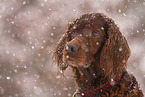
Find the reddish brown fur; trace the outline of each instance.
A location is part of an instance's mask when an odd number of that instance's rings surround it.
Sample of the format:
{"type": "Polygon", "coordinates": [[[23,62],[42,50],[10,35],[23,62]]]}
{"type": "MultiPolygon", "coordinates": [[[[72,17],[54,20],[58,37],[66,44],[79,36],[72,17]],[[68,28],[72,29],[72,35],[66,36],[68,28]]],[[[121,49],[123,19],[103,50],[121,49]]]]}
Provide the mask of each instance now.
{"type": "Polygon", "coordinates": [[[93,89],[97,87],[101,87],[106,82],[110,83],[112,87],[105,90],[105,92],[99,92],[99,93],[88,96],[83,96],[85,97],[89,97],[108,96],[112,97],[114,96],[121,97],[125,96],[130,97],[130,96],[143,97],[142,91],[139,88],[136,80],[133,76],[128,74],[126,70],[126,64],[130,54],[130,50],[128,46],[127,42],[125,38],[121,33],[116,25],[113,20],[102,14],[98,13],[93,13],[91,14],[86,14],[81,17],[75,21],[70,25],[69,26],[68,30],[57,45],[56,50],[54,54],[56,61],[59,67],[63,70],[67,69],[67,65],[71,66],[75,76],[74,76],[80,92],[88,91],[93,89]],[[77,48],[76,51],[71,54],[68,54],[65,49],[65,47],[70,44],[74,44],[77,48]],[[134,82],[134,86],[136,86],[136,88],[132,88],[131,83],[132,82],[134,82]],[[112,84],[111,81],[113,79],[115,83],[112,84]]]}

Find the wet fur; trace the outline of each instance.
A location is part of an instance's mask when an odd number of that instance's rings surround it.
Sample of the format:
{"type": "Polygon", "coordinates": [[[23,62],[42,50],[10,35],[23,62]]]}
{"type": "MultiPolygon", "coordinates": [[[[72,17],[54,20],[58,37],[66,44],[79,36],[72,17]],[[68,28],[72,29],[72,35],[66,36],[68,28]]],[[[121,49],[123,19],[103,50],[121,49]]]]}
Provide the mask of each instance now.
{"type": "MultiPolygon", "coordinates": [[[[79,91],[86,91],[100,86],[105,82],[111,83],[111,79],[115,79],[115,85],[114,83],[111,88],[105,90],[107,91],[91,96],[92,97],[96,97],[101,96],[106,97],[107,96],[114,97],[112,96],[121,97],[132,97],[130,96],[139,97],[143,97],[142,91],[140,90],[137,82],[133,75],[128,74],[126,70],[126,67],[127,61],[130,55],[130,50],[129,48],[126,40],[119,30],[119,29],[112,19],[102,14],[98,13],[94,13],[90,14],[86,14],[77,19],[71,24],[69,25],[68,30],[63,36],[57,45],[56,50],[54,54],[55,61],[56,61],[60,69],[64,71],[67,67],[69,64],[72,68],[72,70],[74,74],[74,77],[78,86],[79,91]],[[72,38],[70,34],[74,29],[80,33],[85,28],[85,24],[86,25],[90,24],[90,28],[95,29],[102,27],[104,28],[104,32],[100,32],[98,33],[103,33],[105,34],[105,38],[103,38],[103,42],[100,42],[100,46],[96,48],[91,48],[93,49],[97,49],[94,55],[92,54],[94,56],[90,56],[91,54],[86,54],[81,50],[83,49],[79,50],[78,51],[73,57],[71,61],[71,59],[67,60],[67,58],[65,58],[66,54],[65,53],[64,48],[67,44],[72,43],[76,44],[78,46],[82,44],[86,41],[84,38],[80,39],[72,38]],[[91,65],[88,66],[90,67],[84,68],[81,64],[81,66],[78,64],[85,62],[84,60],[86,60],[86,55],[90,55],[88,56],[93,58],[89,59],[91,61],[91,65]],[[79,44],[78,42],[79,39],[79,44]],[[78,58],[79,60],[76,59],[78,58]]],[[[92,45],[92,46],[89,47],[93,47],[93,42],[94,41],[90,41],[89,44],[92,45]]],[[[86,97],[90,97],[88,96],[83,96],[86,97]]]]}

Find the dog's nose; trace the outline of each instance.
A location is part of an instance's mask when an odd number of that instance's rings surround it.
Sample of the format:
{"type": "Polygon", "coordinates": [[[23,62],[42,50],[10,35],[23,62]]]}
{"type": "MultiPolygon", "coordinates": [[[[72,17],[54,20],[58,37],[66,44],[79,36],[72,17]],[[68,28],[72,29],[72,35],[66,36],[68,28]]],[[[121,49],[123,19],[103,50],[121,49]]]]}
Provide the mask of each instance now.
{"type": "Polygon", "coordinates": [[[67,44],[65,47],[65,52],[66,50],[67,54],[71,54],[77,51],[78,47],[74,44],[67,44]]]}

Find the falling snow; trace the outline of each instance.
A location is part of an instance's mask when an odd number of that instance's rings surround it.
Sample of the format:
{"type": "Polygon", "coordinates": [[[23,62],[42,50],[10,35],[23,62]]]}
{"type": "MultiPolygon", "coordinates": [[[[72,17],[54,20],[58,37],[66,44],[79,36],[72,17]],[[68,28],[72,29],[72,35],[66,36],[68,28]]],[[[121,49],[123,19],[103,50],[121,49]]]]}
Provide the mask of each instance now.
{"type": "Polygon", "coordinates": [[[101,30],[104,30],[104,27],[101,27],[101,30]]]}
{"type": "Polygon", "coordinates": [[[6,77],[7,80],[10,80],[11,77],[6,77]]]}
{"type": "MultiPolygon", "coordinates": [[[[69,1],[67,0],[17,0],[13,0],[9,3],[8,0],[0,2],[0,38],[0,57],[1,55],[0,64],[0,97],[63,97],[71,97],[73,94],[76,88],[74,81],[73,76],[70,69],[68,69],[64,72],[58,70],[57,66],[54,62],[52,65],[52,54],[55,49],[56,45],[60,38],[67,30],[67,25],[73,23],[71,22],[85,13],[100,12],[106,14],[110,17],[116,22],[120,29],[120,30],[126,38],[128,42],[129,46],[131,50],[131,56],[127,64],[127,69],[131,74],[135,75],[140,84],[143,91],[145,93],[144,83],[145,77],[145,42],[145,22],[142,20],[145,20],[145,13],[144,9],[145,5],[145,1],[141,0],[92,0],[80,0],[79,2],[76,0],[69,1]],[[62,74],[57,74],[58,72],[62,74]]],[[[113,85],[116,83],[114,81],[112,77],[110,84],[113,85]]],[[[85,52],[89,52],[89,49],[84,46],[85,52]]],[[[107,31],[102,26],[101,30],[107,31]]],[[[76,24],[72,28],[77,29],[76,24]]],[[[99,47],[99,41],[95,44],[99,47]]],[[[119,48],[119,51],[123,52],[122,48],[119,48]]],[[[121,63],[127,63],[124,59],[121,63]]],[[[93,76],[97,76],[94,73],[93,76]]],[[[85,44],[88,45],[89,43],[85,44]]],[[[88,18],[85,19],[88,20],[88,18]]],[[[79,35],[82,36],[82,34],[79,35]]],[[[66,57],[69,58],[69,56],[66,57]]]]}
{"type": "Polygon", "coordinates": [[[96,45],[99,45],[99,42],[96,42],[96,45]]]}
{"type": "Polygon", "coordinates": [[[113,87],[115,84],[115,83],[114,79],[113,80],[112,78],[110,83],[113,87]]]}
{"type": "Polygon", "coordinates": [[[120,53],[122,50],[122,48],[119,48],[120,53]]]}

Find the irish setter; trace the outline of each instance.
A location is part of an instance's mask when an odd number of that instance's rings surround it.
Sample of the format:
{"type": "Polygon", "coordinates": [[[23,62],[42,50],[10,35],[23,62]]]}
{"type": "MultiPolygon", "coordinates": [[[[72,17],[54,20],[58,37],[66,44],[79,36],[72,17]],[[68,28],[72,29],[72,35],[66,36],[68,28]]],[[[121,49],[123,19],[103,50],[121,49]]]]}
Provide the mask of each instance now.
{"type": "Polygon", "coordinates": [[[139,87],[135,77],[127,72],[126,67],[127,61],[130,55],[130,50],[128,46],[127,42],[124,36],[122,35],[114,21],[106,16],[100,13],[93,13],[91,14],[86,14],[82,15],[79,19],[76,19],[73,23],[69,24],[68,30],[67,31],[59,42],[56,48],[56,50],[54,54],[55,58],[56,61],[61,70],[65,70],[69,65],[71,67],[74,74],[74,77],[78,87],[77,91],[74,93],[74,97],[143,97],[143,94],[139,87]]]}

